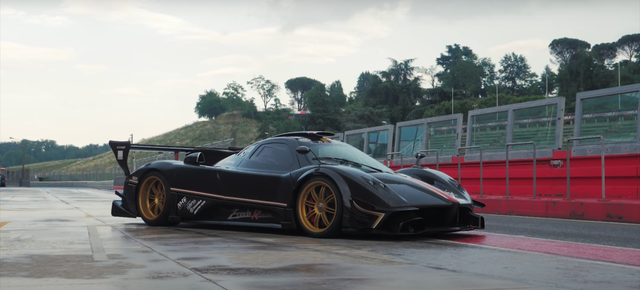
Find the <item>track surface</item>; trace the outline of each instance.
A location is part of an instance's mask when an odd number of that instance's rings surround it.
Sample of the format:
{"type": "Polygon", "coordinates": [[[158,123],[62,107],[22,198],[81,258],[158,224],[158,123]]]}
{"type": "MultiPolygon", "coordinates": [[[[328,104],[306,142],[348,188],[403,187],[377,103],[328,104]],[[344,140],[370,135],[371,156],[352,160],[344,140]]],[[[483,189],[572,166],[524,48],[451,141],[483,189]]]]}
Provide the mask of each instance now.
{"type": "Polygon", "coordinates": [[[205,223],[184,223],[174,228],[148,227],[139,219],[114,218],[110,216],[110,205],[115,196],[111,192],[85,189],[36,188],[1,188],[0,193],[0,289],[267,289],[575,289],[640,289],[640,225],[486,215],[487,230],[443,235],[398,238],[379,236],[345,235],[339,239],[323,240],[309,238],[297,232],[268,228],[245,227],[205,223]]]}

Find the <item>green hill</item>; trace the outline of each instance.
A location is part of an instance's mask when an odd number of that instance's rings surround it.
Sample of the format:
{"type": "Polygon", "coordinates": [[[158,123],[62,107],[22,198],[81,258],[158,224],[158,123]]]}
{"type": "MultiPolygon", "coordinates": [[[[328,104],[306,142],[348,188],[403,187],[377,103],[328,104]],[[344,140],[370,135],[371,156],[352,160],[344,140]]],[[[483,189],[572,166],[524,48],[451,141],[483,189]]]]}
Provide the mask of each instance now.
{"type": "MultiPolygon", "coordinates": [[[[254,120],[242,118],[239,113],[227,113],[220,116],[215,120],[203,121],[199,121],[151,138],[141,139],[137,144],[166,145],[194,146],[200,146],[232,138],[235,138],[235,142],[231,146],[244,147],[254,142],[257,135],[258,122],[254,120]]],[[[62,160],[26,165],[25,168],[30,169],[32,174],[46,175],[54,172],[59,173],[82,172],[86,173],[107,171],[112,172],[119,169],[112,152],[108,152],[90,158],[69,160],[62,160]]],[[[151,152],[137,152],[136,157],[138,160],[150,156],[157,155],[157,153],[151,152]]],[[[8,168],[8,170],[20,170],[20,166],[8,168]]]]}

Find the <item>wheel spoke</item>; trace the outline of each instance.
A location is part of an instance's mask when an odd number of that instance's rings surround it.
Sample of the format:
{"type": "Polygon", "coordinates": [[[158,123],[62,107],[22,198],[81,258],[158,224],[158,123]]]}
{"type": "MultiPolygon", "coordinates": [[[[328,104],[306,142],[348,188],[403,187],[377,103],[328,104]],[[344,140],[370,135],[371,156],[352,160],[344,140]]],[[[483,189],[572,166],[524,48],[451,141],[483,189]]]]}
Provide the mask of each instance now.
{"type": "Polygon", "coordinates": [[[314,216],[316,216],[316,214],[315,210],[311,209],[306,215],[306,219],[310,221],[312,220],[310,219],[314,216]]]}
{"type": "Polygon", "coordinates": [[[305,205],[309,207],[314,208],[316,204],[315,203],[308,200],[306,202],[305,200],[305,205]]]}
{"type": "Polygon", "coordinates": [[[150,215],[155,215],[155,210],[156,204],[154,203],[152,204],[150,204],[149,207],[149,212],[152,214],[150,215]]]}
{"type": "Polygon", "coordinates": [[[320,229],[319,228],[320,217],[319,219],[317,215],[314,222],[314,226],[316,229],[320,229]]]}
{"type": "Polygon", "coordinates": [[[326,209],[325,207],[325,212],[332,214],[335,214],[336,212],[337,211],[333,208],[331,208],[327,207],[326,209]]]}
{"type": "Polygon", "coordinates": [[[331,194],[333,195],[328,196],[325,201],[326,205],[327,204],[331,201],[335,201],[335,195],[331,194]]]}
{"type": "Polygon", "coordinates": [[[322,201],[324,201],[325,197],[325,191],[326,187],[322,186],[320,190],[319,196],[319,200],[322,201]]]}
{"type": "Polygon", "coordinates": [[[311,195],[315,202],[319,202],[320,200],[318,196],[318,195],[315,190],[317,189],[315,188],[313,188],[310,192],[311,195]]]}
{"type": "Polygon", "coordinates": [[[331,224],[328,219],[327,220],[326,214],[321,214],[322,220],[325,225],[325,227],[329,227],[331,224]]]}

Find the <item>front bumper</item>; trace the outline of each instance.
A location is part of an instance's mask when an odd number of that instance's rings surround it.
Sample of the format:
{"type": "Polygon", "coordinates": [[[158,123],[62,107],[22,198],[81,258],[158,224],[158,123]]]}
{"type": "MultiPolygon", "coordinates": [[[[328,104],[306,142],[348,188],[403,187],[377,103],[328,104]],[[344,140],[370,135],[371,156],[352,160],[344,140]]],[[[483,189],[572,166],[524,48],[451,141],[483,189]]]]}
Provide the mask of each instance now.
{"type": "Polygon", "coordinates": [[[461,206],[456,204],[452,206],[442,207],[416,208],[407,208],[403,210],[387,212],[382,213],[370,210],[364,210],[359,206],[355,205],[350,215],[353,220],[350,224],[352,228],[361,231],[376,233],[395,234],[401,235],[406,234],[415,234],[445,232],[466,231],[485,228],[485,221],[483,217],[474,213],[472,206],[461,206]]]}

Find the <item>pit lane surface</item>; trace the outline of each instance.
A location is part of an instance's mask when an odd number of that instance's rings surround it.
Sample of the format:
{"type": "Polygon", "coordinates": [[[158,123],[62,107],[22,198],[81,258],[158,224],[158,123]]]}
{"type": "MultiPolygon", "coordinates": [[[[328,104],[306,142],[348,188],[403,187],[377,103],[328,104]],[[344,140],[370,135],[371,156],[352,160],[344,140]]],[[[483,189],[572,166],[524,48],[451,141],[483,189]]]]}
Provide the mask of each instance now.
{"type": "Polygon", "coordinates": [[[487,231],[416,237],[393,237],[349,235],[329,240],[312,239],[296,232],[277,229],[234,226],[205,223],[183,224],[174,228],[148,227],[139,219],[114,218],[110,216],[110,204],[117,197],[111,192],[85,189],[33,188],[1,188],[0,193],[0,289],[256,289],[563,289],[640,289],[640,267],[633,264],[640,261],[640,225],[618,224],[486,215],[487,231]],[[539,249],[554,246],[564,249],[558,252],[548,253],[539,249]],[[623,252],[623,259],[606,259],[623,252]],[[577,249],[581,256],[570,255],[577,249]]]}

